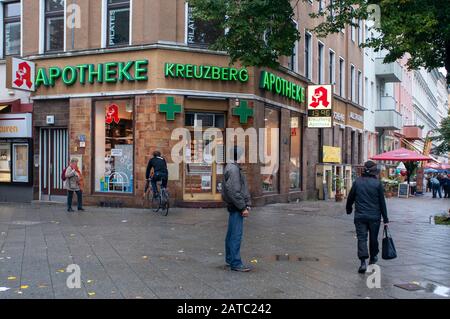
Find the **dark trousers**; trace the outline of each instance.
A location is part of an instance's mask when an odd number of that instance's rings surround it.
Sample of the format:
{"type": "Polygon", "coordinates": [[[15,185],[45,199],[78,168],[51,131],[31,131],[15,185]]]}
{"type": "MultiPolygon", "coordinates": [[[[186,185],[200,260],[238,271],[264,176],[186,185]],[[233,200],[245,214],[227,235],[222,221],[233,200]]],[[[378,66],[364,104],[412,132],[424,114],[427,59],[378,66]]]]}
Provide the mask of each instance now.
{"type": "Polygon", "coordinates": [[[437,196],[437,194],[439,194],[439,198],[442,198],[441,186],[436,184],[437,185],[433,185],[432,188],[433,194],[433,198],[436,198],[437,196]]]}
{"type": "Polygon", "coordinates": [[[81,190],[79,191],[68,191],[67,201],[67,205],[68,209],[71,209],[72,207],[73,194],[76,193],[77,195],[77,207],[78,209],[82,209],[82,192],[81,190]]]}
{"type": "Polygon", "coordinates": [[[237,211],[234,211],[229,213],[228,229],[225,241],[226,255],[226,263],[230,265],[233,268],[238,268],[243,265],[240,254],[240,249],[243,232],[243,222],[244,218],[242,217],[241,213],[237,211]]]}
{"type": "Polygon", "coordinates": [[[444,198],[450,198],[450,186],[446,185],[444,187],[444,198]]]}
{"type": "Polygon", "coordinates": [[[359,220],[355,220],[355,226],[357,235],[358,247],[358,259],[364,260],[370,257],[372,258],[378,255],[379,251],[379,245],[378,238],[381,222],[382,221],[359,220]],[[369,251],[367,243],[369,237],[369,251]]]}
{"type": "Polygon", "coordinates": [[[161,181],[161,187],[163,188],[167,188],[168,180],[168,179],[167,175],[163,174],[159,174],[157,173],[151,178],[151,182],[153,194],[157,194],[158,193],[157,182],[160,181],[161,181]]]}

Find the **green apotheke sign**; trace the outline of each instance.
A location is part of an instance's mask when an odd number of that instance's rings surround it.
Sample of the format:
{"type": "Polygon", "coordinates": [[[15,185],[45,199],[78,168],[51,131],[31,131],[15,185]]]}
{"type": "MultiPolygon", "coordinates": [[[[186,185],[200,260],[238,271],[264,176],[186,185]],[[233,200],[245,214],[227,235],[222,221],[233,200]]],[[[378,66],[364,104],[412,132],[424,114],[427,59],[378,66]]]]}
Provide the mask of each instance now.
{"type": "MultiPolygon", "coordinates": [[[[110,62],[95,64],[84,64],[62,67],[54,66],[46,68],[38,68],[36,72],[35,83],[35,87],[53,87],[58,81],[62,81],[66,86],[71,86],[77,83],[84,85],[87,84],[148,81],[149,77],[149,60],[135,60],[137,61],[119,62],[110,62]]],[[[245,68],[224,67],[216,66],[170,63],[165,63],[164,70],[164,74],[166,78],[193,80],[209,80],[214,81],[247,83],[249,80],[249,71],[245,68]]],[[[262,71],[260,81],[260,89],[265,90],[300,103],[305,102],[305,88],[272,73],[267,71],[262,71]]]]}

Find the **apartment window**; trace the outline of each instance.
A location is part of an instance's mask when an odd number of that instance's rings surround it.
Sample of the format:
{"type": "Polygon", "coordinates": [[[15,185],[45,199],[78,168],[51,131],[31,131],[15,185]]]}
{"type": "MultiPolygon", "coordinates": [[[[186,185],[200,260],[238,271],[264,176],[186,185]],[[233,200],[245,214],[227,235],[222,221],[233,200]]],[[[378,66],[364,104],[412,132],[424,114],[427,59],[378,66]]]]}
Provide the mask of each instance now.
{"type": "Polygon", "coordinates": [[[16,55],[20,55],[21,47],[21,6],[20,2],[14,2],[10,3],[5,3],[4,6],[3,28],[4,30],[4,55],[7,56],[16,55]]]}
{"type": "Polygon", "coordinates": [[[208,46],[214,43],[224,32],[223,30],[217,27],[217,23],[210,21],[204,21],[200,19],[195,18],[193,12],[194,8],[186,4],[187,11],[186,20],[186,41],[188,45],[195,46],[199,46],[203,47],[208,46]]]}
{"type": "Polygon", "coordinates": [[[359,69],[358,71],[358,104],[361,105],[362,105],[362,94],[363,90],[362,73],[359,69]]]}
{"type": "Polygon", "coordinates": [[[341,97],[345,97],[345,75],[345,62],[343,58],[340,58],[339,61],[339,94],[341,97]]]}
{"type": "Polygon", "coordinates": [[[108,46],[111,47],[124,45],[128,45],[130,41],[130,0],[108,0],[107,18],[108,20],[108,46]]]}
{"type": "Polygon", "coordinates": [[[64,37],[65,21],[64,12],[65,0],[45,0],[45,35],[46,51],[59,51],[64,50],[64,37]]]}
{"type": "Polygon", "coordinates": [[[351,39],[354,43],[355,42],[356,30],[356,28],[354,24],[356,23],[354,18],[353,20],[352,18],[351,29],[351,39]]]}
{"type": "Polygon", "coordinates": [[[323,44],[319,42],[318,47],[318,82],[319,84],[323,84],[323,73],[324,55],[324,46],[323,44]]]}
{"type": "Polygon", "coordinates": [[[364,29],[363,31],[363,24],[362,20],[359,19],[358,22],[358,44],[360,45],[364,42],[363,33],[364,29]]]}
{"type": "Polygon", "coordinates": [[[319,0],[319,12],[323,12],[324,8],[324,0],[319,0]]]}
{"type": "Polygon", "coordinates": [[[368,110],[369,108],[369,88],[368,79],[369,78],[365,77],[364,86],[364,105],[368,110]]]}
{"type": "Polygon", "coordinates": [[[355,93],[355,68],[352,64],[350,67],[350,100],[354,102],[355,102],[356,98],[355,93]]]}
{"type": "MultiPolygon", "coordinates": [[[[335,54],[331,49],[329,52],[329,82],[330,84],[335,85],[335,54]]],[[[335,88],[334,89],[335,91],[335,88]]]]}
{"type": "MultiPolygon", "coordinates": [[[[288,69],[289,69],[295,72],[298,72],[298,41],[296,41],[293,49],[292,54],[289,58],[288,63],[288,69]]],[[[298,28],[298,24],[297,22],[293,20],[294,25],[297,30],[298,28]]]]}
{"type": "Polygon", "coordinates": [[[312,39],[311,34],[307,33],[305,35],[305,50],[304,54],[305,58],[305,77],[309,79],[311,79],[311,71],[312,67],[311,62],[311,45],[312,39]]]}

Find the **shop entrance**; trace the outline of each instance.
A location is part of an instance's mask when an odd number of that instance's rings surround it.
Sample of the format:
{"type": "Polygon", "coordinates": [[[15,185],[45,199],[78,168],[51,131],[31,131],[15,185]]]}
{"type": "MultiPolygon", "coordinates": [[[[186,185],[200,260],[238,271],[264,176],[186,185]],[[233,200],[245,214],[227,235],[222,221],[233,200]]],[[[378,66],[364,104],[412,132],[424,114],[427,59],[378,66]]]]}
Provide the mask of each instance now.
{"type": "Polygon", "coordinates": [[[56,196],[61,196],[66,194],[64,187],[64,183],[61,178],[62,172],[69,162],[68,135],[67,129],[40,129],[40,178],[41,200],[54,200],[56,196]]]}
{"type": "Polygon", "coordinates": [[[185,126],[190,130],[191,138],[190,149],[185,149],[186,160],[184,173],[184,194],[183,199],[186,201],[216,201],[221,199],[222,180],[225,155],[224,149],[225,131],[225,113],[186,112],[185,126]],[[221,136],[205,134],[205,131],[209,128],[216,128],[221,136]],[[198,134],[200,126],[202,129],[201,134],[198,134]],[[195,130],[198,131],[196,135],[195,130]]]}

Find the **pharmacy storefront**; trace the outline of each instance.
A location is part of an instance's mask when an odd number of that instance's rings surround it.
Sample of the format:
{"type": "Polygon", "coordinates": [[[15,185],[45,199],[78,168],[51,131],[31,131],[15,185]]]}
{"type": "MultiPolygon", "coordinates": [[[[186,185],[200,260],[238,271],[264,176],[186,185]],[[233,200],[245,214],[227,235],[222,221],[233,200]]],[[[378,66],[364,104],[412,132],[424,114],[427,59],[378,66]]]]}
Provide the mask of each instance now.
{"type": "Polygon", "coordinates": [[[0,202],[30,202],[32,198],[32,114],[28,113],[19,113],[15,114],[9,113],[7,114],[0,114],[0,202]]]}
{"type": "Polygon", "coordinates": [[[54,181],[53,194],[65,194],[58,176],[71,157],[79,158],[84,179],[83,187],[86,203],[93,205],[117,201],[126,206],[142,207],[146,167],[153,151],[159,150],[168,161],[170,194],[176,205],[198,207],[221,206],[221,192],[224,164],[230,144],[241,139],[245,140],[246,162],[243,166],[248,179],[255,205],[306,198],[315,194],[314,185],[309,193],[305,177],[309,164],[305,156],[306,108],[306,85],[301,79],[284,72],[230,65],[227,56],[199,50],[186,51],[167,47],[154,47],[130,52],[105,52],[44,59],[39,57],[30,58],[36,65],[34,101],[34,148],[41,165],[35,168],[35,199],[45,198],[48,182],[41,171],[53,170],[54,181]],[[56,159],[44,162],[45,151],[50,148],[56,150],[56,159]]]}

